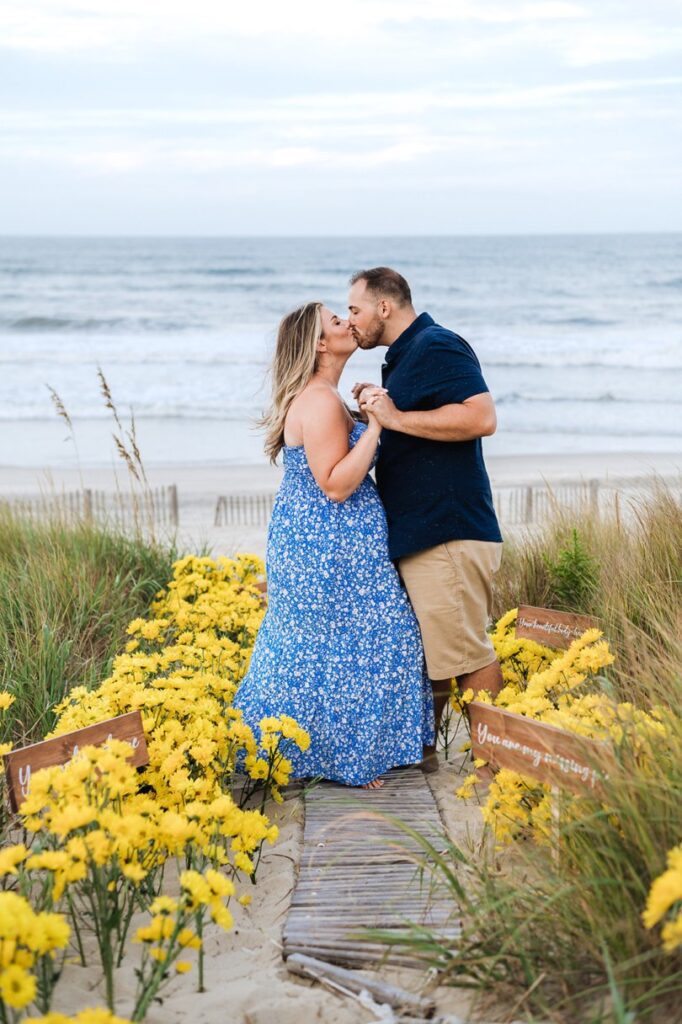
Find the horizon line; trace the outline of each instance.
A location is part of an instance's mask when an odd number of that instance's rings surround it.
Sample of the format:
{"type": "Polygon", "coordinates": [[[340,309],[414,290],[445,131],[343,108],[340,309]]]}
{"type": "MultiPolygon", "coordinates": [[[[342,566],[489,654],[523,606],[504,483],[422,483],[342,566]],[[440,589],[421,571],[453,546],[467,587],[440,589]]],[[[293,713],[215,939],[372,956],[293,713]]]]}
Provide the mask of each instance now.
{"type": "Polygon", "coordinates": [[[195,239],[202,240],[239,239],[288,240],[295,239],[318,240],[355,239],[432,239],[499,238],[599,237],[607,236],[612,237],[658,235],[672,236],[682,234],[682,227],[674,229],[641,229],[586,231],[503,231],[416,233],[341,233],[337,234],[281,233],[182,233],[172,232],[164,233],[114,232],[80,233],[50,232],[0,233],[0,239],[60,239],[83,240],[106,239],[195,239]]]}

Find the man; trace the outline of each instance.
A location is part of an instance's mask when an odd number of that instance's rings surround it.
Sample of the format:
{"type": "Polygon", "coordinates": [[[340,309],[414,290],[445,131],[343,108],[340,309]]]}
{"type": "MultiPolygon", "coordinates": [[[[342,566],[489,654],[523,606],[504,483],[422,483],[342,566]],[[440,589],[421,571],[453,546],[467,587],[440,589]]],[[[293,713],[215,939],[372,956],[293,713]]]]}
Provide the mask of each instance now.
{"type": "MultiPolygon", "coordinates": [[[[354,392],[361,409],[370,409],[384,428],[376,470],[377,485],[387,513],[390,557],[396,561],[421,629],[428,673],[432,683],[437,727],[450,697],[450,680],[456,678],[461,690],[488,690],[494,697],[503,685],[500,667],[486,630],[491,614],[492,579],[500,564],[502,541],[483,458],[481,438],[496,432],[496,412],[475,353],[464,339],[435,323],[427,313],[416,316],[408,283],[396,270],[380,267],[355,273],[350,282],[349,321],[359,348],[389,347],[382,371],[382,388],[367,384],[355,384],[354,392]]],[[[435,747],[424,749],[424,769],[437,770],[435,747]]]]}

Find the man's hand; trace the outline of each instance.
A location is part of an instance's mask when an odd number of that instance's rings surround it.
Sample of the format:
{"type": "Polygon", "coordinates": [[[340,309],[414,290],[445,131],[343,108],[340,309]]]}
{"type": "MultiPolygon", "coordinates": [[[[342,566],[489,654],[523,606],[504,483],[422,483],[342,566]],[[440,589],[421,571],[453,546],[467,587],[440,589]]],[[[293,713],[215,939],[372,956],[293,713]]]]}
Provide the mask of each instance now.
{"type": "Polygon", "coordinates": [[[352,389],[352,394],[355,400],[360,404],[362,392],[366,389],[370,389],[384,392],[387,390],[370,382],[365,382],[363,383],[356,383],[352,389]]]}
{"type": "Polygon", "coordinates": [[[386,389],[371,383],[364,382],[355,384],[352,389],[352,394],[356,401],[364,422],[368,422],[367,417],[367,410],[363,404],[363,393],[366,392],[368,393],[377,391],[384,392],[386,389]]]}
{"type": "Polygon", "coordinates": [[[399,422],[401,414],[388,394],[387,389],[371,386],[365,386],[360,395],[359,401],[361,410],[372,414],[381,425],[388,429],[399,429],[399,422]]]}

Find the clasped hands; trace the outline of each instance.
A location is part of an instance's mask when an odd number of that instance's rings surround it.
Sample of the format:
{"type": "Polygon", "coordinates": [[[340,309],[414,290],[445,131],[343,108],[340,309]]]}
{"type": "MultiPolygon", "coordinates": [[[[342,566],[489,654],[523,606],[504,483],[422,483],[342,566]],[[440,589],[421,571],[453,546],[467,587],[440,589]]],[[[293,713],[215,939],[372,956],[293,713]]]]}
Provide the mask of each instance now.
{"type": "Polygon", "coordinates": [[[400,413],[385,388],[369,383],[356,383],[352,389],[352,393],[358,404],[359,409],[366,414],[373,416],[381,426],[390,429],[397,429],[400,413]]]}

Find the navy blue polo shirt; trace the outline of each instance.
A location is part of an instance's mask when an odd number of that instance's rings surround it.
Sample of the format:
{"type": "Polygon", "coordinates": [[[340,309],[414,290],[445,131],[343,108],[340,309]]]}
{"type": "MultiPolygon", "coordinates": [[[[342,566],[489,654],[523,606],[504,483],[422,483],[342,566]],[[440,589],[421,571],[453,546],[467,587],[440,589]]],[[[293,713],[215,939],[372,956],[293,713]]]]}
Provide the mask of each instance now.
{"type": "MultiPolygon", "coordinates": [[[[396,559],[451,540],[473,540],[498,542],[502,540],[494,508],[489,480],[483,459],[481,439],[454,442],[429,440],[384,428],[376,468],[376,482],[387,514],[390,558],[396,559]]],[[[389,348],[382,371],[382,380],[397,408],[403,411],[432,410],[447,404],[460,403],[474,395],[488,391],[477,357],[469,344],[456,334],[436,324],[428,313],[422,313],[389,348]]]]}

